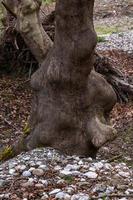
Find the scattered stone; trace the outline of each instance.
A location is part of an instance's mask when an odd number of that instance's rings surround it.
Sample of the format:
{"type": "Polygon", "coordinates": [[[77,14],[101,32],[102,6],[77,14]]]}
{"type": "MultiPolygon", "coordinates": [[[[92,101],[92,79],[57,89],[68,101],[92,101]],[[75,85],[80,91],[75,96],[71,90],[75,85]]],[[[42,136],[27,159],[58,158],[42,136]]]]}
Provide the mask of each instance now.
{"type": "Polygon", "coordinates": [[[9,172],[9,174],[14,175],[16,171],[15,169],[10,169],[9,172]]]}
{"type": "Polygon", "coordinates": [[[52,190],[49,194],[50,195],[54,195],[62,191],[60,190],[62,189],[56,189],[52,190]]]}
{"type": "Polygon", "coordinates": [[[25,188],[32,187],[34,186],[34,183],[30,181],[27,182],[20,185],[25,188]]]}
{"type": "Polygon", "coordinates": [[[0,179],[0,188],[4,186],[6,183],[6,181],[2,179],[0,179]]]}
{"type": "Polygon", "coordinates": [[[91,179],[96,179],[98,175],[97,173],[93,172],[90,171],[90,172],[85,173],[84,175],[91,179]]]}
{"type": "Polygon", "coordinates": [[[46,195],[48,194],[44,192],[42,198],[41,196],[41,200],[45,200],[49,199],[48,195],[46,195]]]}
{"type": "Polygon", "coordinates": [[[31,176],[31,172],[29,171],[24,171],[22,174],[22,176],[26,177],[30,177],[31,176]]]}
{"type": "Polygon", "coordinates": [[[41,169],[34,169],[32,172],[33,175],[39,176],[43,176],[44,175],[44,171],[41,169]]]}
{"type": "Polygon", "coordinates": [[[119,175],[123,177],[127,178],[131,175],[130,174],[129,172],[125,172],[121,171],[117,173],[119,174],[119,175]]]}
{"type": "Polygon", "coordinates": [[[79,193],[80,194],[73,195],[71,198],[71,200],[89,200],[89,196],[85,194],[79,193]]]}
{"type": "Polygon", "coordinates": [[[43,188],[45,186],[42,184],[37,183],[36,185],[35,183],[35,187],[38,188],[43,188]]]}
{"type": "Polygon", "coordinates": [[[64,192],[60,192],[56,194],[55,199],[68,200],[70,200],[71,196],[68,194],[64,192]]]}

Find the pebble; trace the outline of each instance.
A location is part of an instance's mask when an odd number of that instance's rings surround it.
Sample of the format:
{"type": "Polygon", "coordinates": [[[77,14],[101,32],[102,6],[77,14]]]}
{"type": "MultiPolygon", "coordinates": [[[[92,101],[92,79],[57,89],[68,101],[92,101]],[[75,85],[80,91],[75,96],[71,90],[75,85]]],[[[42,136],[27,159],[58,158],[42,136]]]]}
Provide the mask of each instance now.
{"type": "Polygon", "coordinates": [[[49,199],[49,195],[48,197],[47,193],[44,192],[42,198],[41,196],[41,200],[45,200],[49,199]]]}
{"type": "Polygon", "coordinates": [[[119,174],[119,175],[123,177],[127,178],[131,175],[130,174],[129,172],[125,172],[121,171],[117,173],[119,174]]]}
{"type": "Polygon", "coordinates": [[[56,189],[52,190],[49,194],[49,195],[53,195],[58,193],[61,192],[61,189],[56,189]]]}
{"type": "MultiPolygon", "coordinates": [[[[20,183],[22,192],[25,192],[27,188],[31,187],[38,191],[44,191],[44,188],[46,193],[41,193],[39,198],[42,200],[46,200],[50,198],[49,195],[52,195],[52,198],[57,199],[86,200],[90,198],[87,194],[83,193],[88,190],[91,195],[90,197],[98,197],[102,199],[103,195],[107,195],[116,192],[120,193],[122,192],[129,195],[133,193],[132,186],[132,169],[128,167],[125,163],[108,163],[108,161],[102,160],[91,160],[88,158],[80,158],[76,156],[65,156],[57,151],[53,149],[45,148],[40,149],[36,149],[30,152],[24,153],[10,160],[3,163],[0,167],[0,180],[1,190],[4,184],[3,180],[7,181],[8,183],[12,183],[14,176],[16,176],[16,172],[18,173],[18,177],[20,176],[21,181],[20,183]],[[44,180],[44,174],[45,170],[48,170],[44,180]],[[24,160],[23,157],[29,157],[29,159],[24,160]],[[47,154],[48,152],[50,156],[48,158],[47,154]],[[89,185],[93,184],[91,188],[89,185]],[[79,187],[81,192],[79,194],[79,187]],[[22,183],[26,179],[28,180],[22,183]],[[63,186],[61,190],[60,186],[63,186]],[[69,179],[65,179],[65,177],[69,179]]],[[[23,196],[23,198],[27,198],[27,196],[23,196]]]]}
{"type": "Polygon", "coordinates": [[[10,169],[9,171],[9,175],[10,173],[11,175],[15,174],[16,170],[14,169],[10,169]]]}
{"type": "Polygon", "coordinates": [[[25,188],[32,187],[34,186],[34,183],[30,181],[27,182],[20,185],[25,188]]]}
{"type": "Polygon", "coordinates": [[[24,171],[22,174],[22,176],[26,177],[30,177],[31,176],[31,172],[29,171],[24,171]]]}
{"type": "Polygon", "coordinates": [[[56,194],[55,199],[68,200],[70,200],[71,196],[68,194],[64,192],[60,192],[56,194]]]}
{"type": "Polygon", "coordinates": [[[43,188],[45,186],[42,184],[38,183],[34,185],[36,186],[34,187],[39,188],[43,188]]]}
{"type": "Polygon", "coordinates": [[[85,194],[80,193],[82,194],[77,194],[72,196],[71,199],[72,200],[89,200],[89,196],[85,194]]]}
{"type": "Polygon", "coordinates": [[[39,176],[43,176],[44,175],[44,171],[41,169],[34,169],[32,172],[33,175],[39,176]]]}
{"type": "Polygon", "coordinates": [[[65,176],[69,175],[72,175],[72,172],[67,170],[61,170],[60,173],[62,175],[67,175],[65,176]]]}
{"type": "Polygon", "coordinates": [[[1,179],[0,180],[0,188],[4,186],[6,183],[6,181],[1,179]]]}
{"type": "Polygon", "coordinates": [[[85,173],[84,175],[89,178],[92,179],[96,179],[98,175],[97,173],[93,172],[90,171],[90,172],[85,173]]]}

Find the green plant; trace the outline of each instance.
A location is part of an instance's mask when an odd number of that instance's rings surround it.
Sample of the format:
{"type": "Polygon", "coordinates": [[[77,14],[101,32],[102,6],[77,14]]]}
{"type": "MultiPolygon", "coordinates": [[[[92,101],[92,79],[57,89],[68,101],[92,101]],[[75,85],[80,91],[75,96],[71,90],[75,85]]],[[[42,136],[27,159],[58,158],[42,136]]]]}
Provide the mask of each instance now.
{"type": "Polygon", "coordinates": [[[11,146],[8,146],[4,148],[0,153],[0,161],[4,161],[8,159],[9,158],[13,157],[13,150],[11,146]]]}
{"type": "Polygon", "coordinates": [[[67,175],[62,178],[69,184],[71,184],[73,181],[73,177],[68,175],[67,175]]]}

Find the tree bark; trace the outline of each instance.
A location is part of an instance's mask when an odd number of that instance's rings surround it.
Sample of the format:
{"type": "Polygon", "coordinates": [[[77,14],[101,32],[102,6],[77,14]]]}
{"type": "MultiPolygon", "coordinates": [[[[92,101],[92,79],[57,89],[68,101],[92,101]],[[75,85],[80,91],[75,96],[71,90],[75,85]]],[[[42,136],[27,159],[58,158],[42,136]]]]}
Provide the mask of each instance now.
{"type": "Polygon", "coordinates": [[[105,143],[110,140],[113,140],[116,135],[116,131],[109,125],[108,120],[109,113],[113,107],[116,101],[116,96],[112,88],[100,74],[96,73],[93,67],[93,56],[96,43],[96,35],[93,24],[93,10],[94,0],[68,0],[67,1],[57,0],[56,7],[56,17],[55,40],[53,48],[52,48],[41,67],[36,71],[32,77],[31,84],[34,91],[34,96],[30,123],[31,127],[31,134],[18,144],[15,148],[16,153],[20,152],[22,149],[29,150],[41,146],[49,146],[60,150],[65,153],[83,155],[95,157],[97,150],[105,143]]]}
{"type": "Polygon", "coordinates": [[[17,29],[18,31],[21,35],[27,45],[30,49],[32,53],[35,57],[38,62],[41,63],[43,62],[50,48],[52,47],[53,43],[43,28],[39,17],[39,12],[41,4],[41,0],[20,0],[22,1],[14,0],[3,0],[3,4],[12,15],[17,18],[16,25],[17,23],[17,29]]]}

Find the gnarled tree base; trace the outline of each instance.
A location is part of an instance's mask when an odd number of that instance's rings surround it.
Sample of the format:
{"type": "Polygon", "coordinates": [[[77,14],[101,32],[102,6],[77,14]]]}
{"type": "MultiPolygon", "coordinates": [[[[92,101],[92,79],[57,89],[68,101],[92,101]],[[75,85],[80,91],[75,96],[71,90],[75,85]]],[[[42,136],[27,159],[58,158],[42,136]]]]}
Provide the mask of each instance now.
{"type": "Polygon", "coordinates": [[[116,97],[114,92],[110,85],[99,74],[92,70],[88,80],[87,87],[84,92],[77,90],[73,91],[57,87],[48,85],[48,87],[42,88],[37,93],[34,98],[33,111],[31,121],[32,127],[31,134],[22,140],[17,144],[14,149],[17,154],[24,150],[30,150],[41,146],[45,147],[49,146],[57,149],[63,152],[71,155],[75,154],[83,156],[88,156],[95,157],[98,149],[104,144],[108,141],[113,140],[116,136],[116,130],[111,127],[108,123],[108,115],[110,111],[114,105],[116,101],[116,97]]]}

